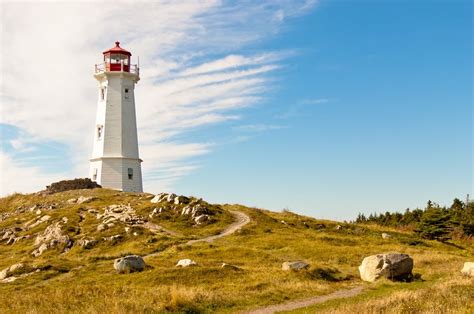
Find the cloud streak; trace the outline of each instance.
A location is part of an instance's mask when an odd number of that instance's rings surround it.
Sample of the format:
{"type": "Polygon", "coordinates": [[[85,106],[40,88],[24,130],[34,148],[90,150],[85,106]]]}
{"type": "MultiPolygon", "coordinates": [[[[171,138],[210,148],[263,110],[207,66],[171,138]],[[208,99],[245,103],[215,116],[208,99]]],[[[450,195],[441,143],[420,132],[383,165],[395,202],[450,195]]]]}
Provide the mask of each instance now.
{"type": "MultiPolygon", "coordinates": [[[[54,173],[66,176],[86,175],[95,119],[97,90],[92,74],[94,64],[100,61],[101,53],[117,39],[121,40],[125,48],[140,56],[142,78],[136,89],[137,115],[141,156],[145,161],[143,165],[146,191],[155,191],[171,187],[175,181],[200,167],[193,159],[211,152],[215,144],[195,142],[189,132],[198,128],[243,119],[241,109],[258,105],[268,92],[272,90],[275,77],[291,51],[262,51],[251,54],[241,52],[244,48],[278,32],[285,19],[305,14],[316,5],[315,1],[244,2],[236,4],[223,4],[219,1],[175,1],[171,2],[146,2],[138,6],[126,1],[119,6],[101,6],[89,2],[67,3],[20,3],[8,2],[2,3],[2,34],[3,40],[1,70],[2,75],[0,123],[12,125],[20,129],[23,137],[33,137],[37,143],[55,142],[69,147],[63,156],[76,166],[70,170],[54,169],[54,173]],[[275,14],[284,18],[275,19],[275,14]]],[[[11,141],[13,151],[3,151],[5,164],[12,165],[14,155],[28,147],[28,140],[14,137],[11,141]]],[[[38,175],[47,185],[51,180],[51,175],[38,175]]],[[[33,163],[24,165],[38,172],[33,163]]]]}

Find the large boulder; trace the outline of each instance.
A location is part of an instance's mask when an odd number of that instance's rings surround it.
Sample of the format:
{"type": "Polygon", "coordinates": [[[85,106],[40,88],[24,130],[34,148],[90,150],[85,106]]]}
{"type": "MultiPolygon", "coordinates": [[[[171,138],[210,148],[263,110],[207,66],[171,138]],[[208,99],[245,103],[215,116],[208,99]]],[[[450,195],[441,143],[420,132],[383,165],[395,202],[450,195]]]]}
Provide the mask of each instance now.
{"type": "Polygon", "coordinates": [[[462,270],[461,271],[463,274],[474,277],[474,262],[465,262],[462,270]]]}
{"type": "Polygon", "coordinates": [[[359,268],[361,279],[365,281],[372,282],[382,277],[384,277],[393,280],[399,280],[408,279],[412,276],[413,264],[413,260],[408,254],[394,253],[388,254],[380,254],[374,255],[364,258],[359,268]]]}
{"type": "Polygon", "coordinates": [[[130,255],[115,260],[114,263],[114,267],[119,273],[123,273],[140,272],[144,270],[146,265],[142,257],[137,255],[130,255]]]}
{"type": "Polygon", "coordinates": [[[287,261],[282,264],[282,270],[288,271],[289,270],[298,270],[307,269],[309,266],[309,264],[305,262],[301,261],[297,261],[289,262],[287,261]]]}

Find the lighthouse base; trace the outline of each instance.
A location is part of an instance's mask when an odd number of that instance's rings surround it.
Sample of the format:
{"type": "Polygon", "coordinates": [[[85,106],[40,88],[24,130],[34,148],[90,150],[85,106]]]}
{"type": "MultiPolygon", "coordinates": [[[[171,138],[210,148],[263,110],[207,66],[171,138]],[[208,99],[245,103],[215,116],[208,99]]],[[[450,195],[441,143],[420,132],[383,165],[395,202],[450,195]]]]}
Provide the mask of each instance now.
{"type": "Polygon", "coordinates": [[[141,166],[142,159],[140,159],[117,157],[101,157],[101,158],[90,159],[90,178],[99,184],[104,188],[114,189],[126,192],[143,192],[141,166]]]}

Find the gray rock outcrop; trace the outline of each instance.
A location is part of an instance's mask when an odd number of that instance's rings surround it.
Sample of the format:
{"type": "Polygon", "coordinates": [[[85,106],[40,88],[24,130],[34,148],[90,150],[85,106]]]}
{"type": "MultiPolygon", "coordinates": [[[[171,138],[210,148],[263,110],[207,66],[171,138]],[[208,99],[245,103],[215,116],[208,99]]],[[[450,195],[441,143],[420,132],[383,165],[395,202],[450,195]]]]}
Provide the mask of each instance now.
{"type": "Polygon", "coordinates": [[[118,271],[116,272],[123,273],[140,272],[144,270],[146,265],[142,257],[137,255],[130,255],[120,258],[116,259],[114,262],[114,269],[118,271]]]}
{"type": "Polygon", "coordinates": [[[42,234],[38,235],[35,240],[34,245],[38,247],[31,254],[36,257],[41,255],[45,251],[50,248],[55,247],[61,244],[66,245],[66,248],[71,246],[72,242],[69,236],[63,233],[61,229],[61,222],[56,222],[56,223],[49,225],[42,234]]]}
{"type": "Polygon", "coordinates": [[[382,277],[384,277],[393,280],[399,280],[411,278],[413,267],[413,260],[408,254],[394,253],[388,254],[379,254],[366,257],[364,259],[359,267],[361,279],[365,281],[372,282],[382,277]]]}

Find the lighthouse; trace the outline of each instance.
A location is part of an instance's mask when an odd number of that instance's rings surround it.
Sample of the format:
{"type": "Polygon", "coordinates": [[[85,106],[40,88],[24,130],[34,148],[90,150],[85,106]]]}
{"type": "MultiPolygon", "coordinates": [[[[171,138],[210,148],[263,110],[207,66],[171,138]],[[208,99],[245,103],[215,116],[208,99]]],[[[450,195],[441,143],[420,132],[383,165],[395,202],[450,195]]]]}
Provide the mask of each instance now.
{"type": "Polygon", "coordinates": [[[135,85],[139,80],[139,66],[131,63],[131,53],[120,47],[120,43],[116,42],[114,47],[103,52],[103,63],[96,65],[94,76],[98,83],[98,99],[96,120],[94,134],[92,156],[90,160],[90,178],[104,187],[129,192],[143,192],[141,166],[142,161],[139,157],[134,91],[135,85]]]}

